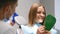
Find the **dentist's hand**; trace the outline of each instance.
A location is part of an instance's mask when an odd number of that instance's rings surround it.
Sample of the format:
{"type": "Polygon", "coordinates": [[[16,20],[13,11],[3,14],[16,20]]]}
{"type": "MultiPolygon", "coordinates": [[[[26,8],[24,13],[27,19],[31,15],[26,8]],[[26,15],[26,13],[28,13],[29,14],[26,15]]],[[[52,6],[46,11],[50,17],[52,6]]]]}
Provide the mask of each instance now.
{"type": "Polygon", "coordinates": [[[15,23],[14,22],[10,22],[10,25],[13,26],[14,26],[15,23]]]}

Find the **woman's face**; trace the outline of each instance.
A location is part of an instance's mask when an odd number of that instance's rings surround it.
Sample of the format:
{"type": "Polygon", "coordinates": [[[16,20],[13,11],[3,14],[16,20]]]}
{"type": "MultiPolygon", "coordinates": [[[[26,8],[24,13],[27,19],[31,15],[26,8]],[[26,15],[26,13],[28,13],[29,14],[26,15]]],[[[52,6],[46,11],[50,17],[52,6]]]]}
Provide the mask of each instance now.
{"type": "Polygon", "coordinates": [[[44,6],[41,6],[37,8],[36,19],[36,20],[38,23],[42,23],[44,21],[45,17],[45,11],[43,7],[44,6]]]}

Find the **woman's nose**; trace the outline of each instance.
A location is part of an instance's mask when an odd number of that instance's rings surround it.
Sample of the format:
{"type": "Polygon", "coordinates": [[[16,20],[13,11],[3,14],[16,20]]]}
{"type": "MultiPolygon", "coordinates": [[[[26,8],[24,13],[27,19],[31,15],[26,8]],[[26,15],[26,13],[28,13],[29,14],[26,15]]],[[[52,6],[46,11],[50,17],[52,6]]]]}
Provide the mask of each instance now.
{"type": "Polygon", "coordinates": [[[42,13],[39,15],[42,17],[46,16],[42,13]]]}

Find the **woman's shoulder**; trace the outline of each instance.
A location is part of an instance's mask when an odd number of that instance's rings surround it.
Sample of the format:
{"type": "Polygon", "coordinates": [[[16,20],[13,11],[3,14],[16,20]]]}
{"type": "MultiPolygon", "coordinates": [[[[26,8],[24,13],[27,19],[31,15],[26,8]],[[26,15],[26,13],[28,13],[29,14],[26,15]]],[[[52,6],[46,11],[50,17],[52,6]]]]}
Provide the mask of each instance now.
{"type": "Polygon", "coordinates": [[[52,34],[57,34],[57,30],[52,28],[50,31],[52,34]]]}
{"type": "Polygon", "coordinates": [[[24,29],[30,29],[31,27],[27,25],[21,25],[21,28],[24,29]]]}
{"type": "Polygon", "coordinates": [[[21,28],[24,33],[32,33],[33,32],[31,27],[30,27],[26,25],[21,25],[21,28]]]}

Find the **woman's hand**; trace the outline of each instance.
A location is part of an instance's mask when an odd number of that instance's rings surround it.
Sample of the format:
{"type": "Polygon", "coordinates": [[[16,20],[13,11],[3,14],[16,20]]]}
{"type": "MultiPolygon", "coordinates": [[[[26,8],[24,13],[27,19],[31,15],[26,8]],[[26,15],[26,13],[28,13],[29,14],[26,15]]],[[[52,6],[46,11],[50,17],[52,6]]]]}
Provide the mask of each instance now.
{"type": "Polygon", "coordinates": [[[44,34],[45,32],[45,26],[40,26],[37,30],[37,34],[44,34]]]}
{"type": "Polygon", "coordinates": [[[48,31],[46,29],[44,34],[52,34],[48,31]]]}
{"type": "Polygon", "coordinates": [[[41,26],[37,29],[37,33],[35,34],[51,34],[49,31],[45,30],[45,26],[41,26]]]}

